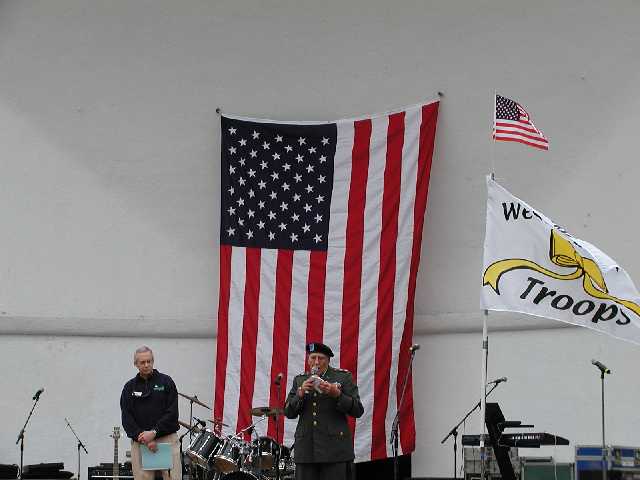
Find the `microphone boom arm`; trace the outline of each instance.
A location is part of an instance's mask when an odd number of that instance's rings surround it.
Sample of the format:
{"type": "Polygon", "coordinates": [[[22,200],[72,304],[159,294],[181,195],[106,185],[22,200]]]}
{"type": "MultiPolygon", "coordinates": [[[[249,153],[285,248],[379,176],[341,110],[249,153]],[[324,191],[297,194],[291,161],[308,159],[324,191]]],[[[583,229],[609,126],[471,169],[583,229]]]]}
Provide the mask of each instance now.
{"type": "MultiPolygon", "coordinates": [[[[463,424],[466,420],[474,411],[480,407],[481,402],[479,400],[470,411],[457,423],[443,439],[441,442],[442,445],[448,438],[453,435],[457,435],[457,430],[459,426],[463,424]]],[[[498,387],[499,383],[494,383],[490,391],[485,395],[485,399],[498,387]]]]}

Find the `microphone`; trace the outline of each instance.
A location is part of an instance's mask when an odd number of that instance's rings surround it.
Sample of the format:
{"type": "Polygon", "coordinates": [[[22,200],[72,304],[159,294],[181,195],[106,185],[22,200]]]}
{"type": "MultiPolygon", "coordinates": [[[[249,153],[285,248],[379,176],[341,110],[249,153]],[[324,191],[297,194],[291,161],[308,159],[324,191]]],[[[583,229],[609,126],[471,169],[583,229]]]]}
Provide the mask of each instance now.
{"type": "Polygon", "coordinates": [[[197,422],[195,423],[201,426],[201,427],[205,427],[206,426],[206,422],[205,421],[200,419],[196,417],[193,417],[193,419],[197,422]]]}
{"type": "Polygon", "coordinates": [[[501,377],[486,383],[489,385],[494,384],[498,385],[497,384],[504,382],[507,382],[507,377],[501,377]]]}
{"type": "Polygon", "coordinates": [[[604,374],[610,374],[612,373],[610,369],[600,362],[592,358],[591,363],[595,366],[604,374]]]}
{"type": "Polygon", "coordinates": [[[39,398],[44,391],[45,390],[44,388],[40,388],[35,394],[32,399],[35,400],[39,400],[39,398]]]}
{"type": "MultiPolygon", "coordinates": [[[[319,367],[315,365],[313,367],[312,365],[310,372],[312,377],[313,376],[317,376],[319,369],[319,367]]],[[[310,392],[307,390],[305,390],[303,394],[308,395],[310,392]]]]}
{"type": "Polygon", "coordinates": [[[413,344],[409,349],[410,353],[416,352],[415,351],[420,349],[420,345],[418,344],[413,344]]]}
{"type": "Polygon", "coordinates": [[[281,371],[276,377],[274,381],[274,382],[276,385],[280,385],[281,381],[283,377],[283,373],[281,371]]]}

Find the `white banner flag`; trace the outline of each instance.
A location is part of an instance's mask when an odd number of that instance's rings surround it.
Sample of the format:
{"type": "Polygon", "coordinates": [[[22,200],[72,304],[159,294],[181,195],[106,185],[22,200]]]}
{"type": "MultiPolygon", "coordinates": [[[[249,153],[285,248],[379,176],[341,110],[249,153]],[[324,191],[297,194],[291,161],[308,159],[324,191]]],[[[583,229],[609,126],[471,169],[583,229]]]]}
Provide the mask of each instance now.
{"type": "Polygon", "coordinates": [[[544,215],[510,193],[487,176],[488,196],[481,296],[481,308],[490,310],[519,312],[566,322],[600,331],[621,339],[640,344],[640,295],[628,274],[610,257],[593,245],[572,235],[544,215]]]}

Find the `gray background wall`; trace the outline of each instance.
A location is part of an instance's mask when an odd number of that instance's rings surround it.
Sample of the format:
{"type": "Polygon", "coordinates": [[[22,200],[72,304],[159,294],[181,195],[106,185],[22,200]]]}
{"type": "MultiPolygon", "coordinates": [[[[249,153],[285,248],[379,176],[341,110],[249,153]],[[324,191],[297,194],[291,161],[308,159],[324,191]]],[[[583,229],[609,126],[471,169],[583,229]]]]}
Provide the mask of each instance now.
{"type": "MultiPolygon", "coordinates": [[[[640,119],[640,97],[634,92],[639,80],[640,5],[639,1],[478,1],[220,2],[120,1],[0,1],[0,218],[3,224],[0,249],[0,463],[18,462],[19,452],[14,443],[36,388],[47,388],[28,432],[26,463],[62,460],[75,471],[75,443],[63,422],[66,415],[86,441],[90,452],[84,466],[110,460],[112,445],[108,435],[119,419],[117,400],[122,382],[134,374],[130,352],[142,342],[155,348],[159,368],[173,375],[182,391],[212,400],[218,279],[219,125],[215,110],[281,119],[326,120],[382,111],[420,101],[443,91],[426,222],[416,308],[416,340],[422,343],[415,369],[418,445],[414,461],[414,476],[450,474],[450,447],[438,444],[451,425],[478,399],[480,364],[478,293],[484,228],[485,174],[494,169],[499,182],[580,237],[595,243],[639,278],[640,258],[636,251],[637,129],[640,119]],[[539,127],[551,138],[552,149],[546,154],[510,144],[491,145],[490,134],[493,89],[524,102],[539,127]]],[[[593,333],[516,315],[491,315],[490,376],[510,376],[497,395],[507,416],[530,421],[539,429],[559,433],[578,444],[599,441],[597,372],[588,363],[593,356],[607,361],[615,373],[609,380],[608,436],[612,443],[640,444],[635,411],[637,348],[593,333]]],[[[565,460],[572,456],[572,447],[557,448],[549,454],[565,460]]]]}

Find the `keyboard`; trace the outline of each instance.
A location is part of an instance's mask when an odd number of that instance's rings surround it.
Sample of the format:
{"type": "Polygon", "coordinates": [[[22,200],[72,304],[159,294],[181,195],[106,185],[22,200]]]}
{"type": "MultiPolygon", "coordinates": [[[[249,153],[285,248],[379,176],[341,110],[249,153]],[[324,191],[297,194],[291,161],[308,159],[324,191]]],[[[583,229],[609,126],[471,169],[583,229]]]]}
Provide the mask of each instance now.
{"type": "MultiPolygon", "coordinates": [[[[531,448],[538,448],[544,445],[569,445],[569,440],[562,437],[544,432],[536,433],[529,432],[525,433],[505,433],[501,435],[498,444],[504,446],[510,447],[531,448]]],[[[462,444],[466,446],[478,446],[480,443],[480,435],[462,435],[462,444]]],[[[488,441],[484,444],[489,445],[488,441]]]]}

